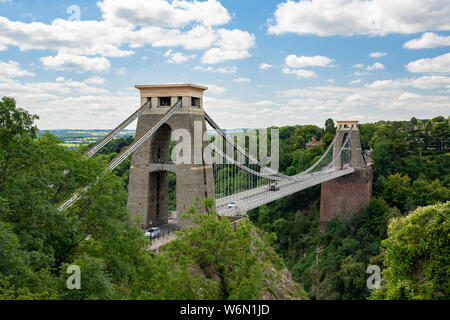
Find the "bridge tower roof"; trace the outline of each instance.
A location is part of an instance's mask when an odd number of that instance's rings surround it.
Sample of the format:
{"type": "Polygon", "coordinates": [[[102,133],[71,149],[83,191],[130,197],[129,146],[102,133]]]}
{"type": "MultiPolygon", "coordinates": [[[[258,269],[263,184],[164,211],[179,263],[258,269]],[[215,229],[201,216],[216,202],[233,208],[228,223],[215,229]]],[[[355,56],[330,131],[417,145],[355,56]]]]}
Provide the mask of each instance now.
{"type": "Polygon", "coordinates": [[[337,120],[337,122],[336,120],[337,124],[358,124],[359,122],[360,121],[354,120],[343,120],[341,121],[337,120]]]}
{"type": "Polygon", "coordinates": [[[203,92],[209,88],[200,85],[190,84],[159,84],[157,85],[136,85],[135,88],[139,89],[142,97],[149,97],[172,96],[185,96],[202,97],[203,92]]]}

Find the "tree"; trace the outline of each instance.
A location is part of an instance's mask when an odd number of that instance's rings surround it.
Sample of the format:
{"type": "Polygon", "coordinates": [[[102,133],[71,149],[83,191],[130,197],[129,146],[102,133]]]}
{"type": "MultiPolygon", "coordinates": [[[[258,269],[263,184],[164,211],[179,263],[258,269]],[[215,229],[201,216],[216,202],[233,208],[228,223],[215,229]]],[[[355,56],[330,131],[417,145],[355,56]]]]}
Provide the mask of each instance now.
{"type": "Polygon", "coordinates": [[[10,171],[13,170],[14,165],[12,159],[16,156],[23,156],[22,151],[21,144],[25,143],[31,139],[36,138],[37,129],[33,123],[35,119],[38,119],[38,116],[29,114],[27,111],[16,107],[16,103],[13,98],[3,97],[0,103],[0,186],[5,183],[10,171]]]}
{"type": "Polygon", "coordinates": [[[389,126],[384,125],[379,127],[376,132],[370,143],[370,145],[373,149],[371,156],[374,162],[374,172],[376,176],[387,176],[396,173],[402,165],[402,159],[407,156],[408,146],[406,136],[406,132],[400,129],[400,125],[397,123],[389,126]]]}
{"type": "Polygon", "coordinates": [[[65,299],[74,300],[82,300],[86,299],[91,300],[104,300],[113,299],[116,294],[116,289],[113,283],[113,279],[108,272],[105,264],[102,259],[90,257],[86,255],[83,255],[76,259],[72,264],[79,267],[81,272],[81,289],[76,289],[68,290],[66,282],[68,277],[66,271],[70,265],[66,264],[61,268],[60,283],[61,296],[65,299]]]}
{"type": "Polygon", "coordinates": [[[447,203],[418,208],[407,216],[392,220],[388,228],[388,238],[383,241],[384,263],[385,269],[382,274],[386,283],[380,290],[374,290],[371,299],[449,299],[450,288],[448,278],[450,271],[450,239],[448,235],[450,231],[450,202],[447,203]]]}
{"type": "Polygon", "coordinates": [[[433,145],[437,146],[437,151],[440,152],[446,152],[447,147],[450,143],[450,131],[449,124],[446,120],[442,122],[437,122],[433,127],[431,131],[431,137],[433,145]]]}
{"type": "Polygon", "coordinates": [[[438,117],[434,117],[431,121],[434,123],[438,123],[446,121],[444,120],[446,119],[442,116],[436,116],[438,117]]]}
{"type": "Polygon", "coordinates": [[[357,261],[353,256],[347,256],[341,263],[339,271],[332,275],[331,280],[334,288],[336,288],[336,292],[335,296],[339,299],[363,299],[367,295],[368,291],[366,286],[365,271],[366,267],[364,263],[357,261]]]}
{"type": "Polygon", "coordinates": [[[405,206],[406,201],[413,195],[410,184],[410,180],[408,176],[403,176],[399,174],[394,174],[385,179],[383,183],[383,197],[387,202],[390,206],[394,206],[404,212],[405,206]]]}
{"type": "Polygon", "coordinates": [[[381,239],[385,239],[387,234],[387,227],[389,220],[397,215],[395,211],[391,209],[383,199],[374,198],[366,205],[361,213],[360,218],[361,223],[360,228],[366,228],[368,232],[367,233],[367,237],[362,241],[376,241],[381,239]]]}
{"type": "Polygon", "coordinates": [[[336,127],[335,127],[333,119],[330,118],[326,120],[325,125],[325,132],[328,133],[333,134],[333,136],[336,132],[336,127]]]}
{"type": "Polygon", "coordinates": [[[330,145],[334,138],[334,135],[330,133],[325,133],[322,139],[323,143],[324,146],[327,147],[330,145]]]}

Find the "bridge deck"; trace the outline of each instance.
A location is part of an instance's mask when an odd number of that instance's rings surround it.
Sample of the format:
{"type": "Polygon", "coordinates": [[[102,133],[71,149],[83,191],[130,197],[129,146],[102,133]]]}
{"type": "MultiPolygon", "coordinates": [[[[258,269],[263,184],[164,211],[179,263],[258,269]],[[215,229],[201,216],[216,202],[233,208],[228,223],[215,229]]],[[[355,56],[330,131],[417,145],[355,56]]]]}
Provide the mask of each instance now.
{"type": "Polygon", "coordinates": [[[224,216],[239,215],[253,209],[310,187],[343,176],[353,173],[355,169],[349,167],[342,170],[330,169],[323,172],[314,173],[302,176],[295,176],[302,179],[299,181],[284,181],[279,183],[279,191],[268,191],[267,186],[263,186],[239,193],[223,198],[217,199],[216,204],[216,208],[219,214],[224,216]],[[228,209],[228,204],[232,201],[237,201],[237,208],[228,209]]]}

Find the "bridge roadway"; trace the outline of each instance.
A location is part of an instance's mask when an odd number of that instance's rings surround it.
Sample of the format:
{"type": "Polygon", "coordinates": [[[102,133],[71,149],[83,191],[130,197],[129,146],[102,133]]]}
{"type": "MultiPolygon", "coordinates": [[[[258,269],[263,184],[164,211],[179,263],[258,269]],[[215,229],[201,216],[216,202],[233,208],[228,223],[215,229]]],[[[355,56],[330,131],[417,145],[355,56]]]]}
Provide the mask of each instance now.
{"type": "Polygon", "coordinates": [[[248,211],[284,197],[291,194],[295,193],[310,187],[336,178],[350,174],[354,172],[354,168],[346,167],[344,169],[340,170],[333,168],[310,174],[304,175],[299,174],[294,177],[300,178],[300,181],[281,181],[277,184],[280,187],[278,191],[269,191],[266,185],[246,191],[234,194],[226,197],[220,198],[216,200],[216,208],[219,215],[228,216],[234,216],[243,214],[248,211]],[[235,208],[228,209],[228,204],[232,201],[237,201],[237,207],[235,208]]]}

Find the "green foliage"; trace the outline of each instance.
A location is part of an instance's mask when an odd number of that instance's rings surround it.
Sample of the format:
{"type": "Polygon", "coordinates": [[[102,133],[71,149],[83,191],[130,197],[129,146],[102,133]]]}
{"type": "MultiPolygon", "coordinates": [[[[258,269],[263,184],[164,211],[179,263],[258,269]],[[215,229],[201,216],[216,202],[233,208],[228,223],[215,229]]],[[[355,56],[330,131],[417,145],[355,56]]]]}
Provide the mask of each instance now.
{"type": "MultiPolygon", "coordinates": [[[[38,117],[16,107],[14,99],[4,97],[0,103],[0,299],[259,299],[268,293],[275,298],[307,298],[302,288],[282,275],[286,265],[311,296],[315,298],[315,250],[321,246],[320,298],[363,299],[369,295],[365,282],[367,265],[385,259],[387,285],[372,296],[376,298],[448,298],[448,204],[418,209],[406,219],[395,219],[386,233],[389,221],[420,206],[449,201],[450,157],[445,151],[448,144],[448,120],[438,117],[431,120],[369,124],[360,126],[363,149],[372,147],[376,181],[375,190],[378,197],[350,221],[340,219],[330,220],[324,233],[318,231],[319,186],[310,188],[250,212],[251,218],[262,231],[248,221],[240,222],[235,231],[226,219],[219,220],[212,210],[212,198],[204,202],[208,215],[195,215],[198,224],[192,229],[180,231],[178,239],[163,247],[159,256],[147,250],[149,244],[137,222],[130,220],[126,207],[129,161],[118,167],[113,173],[98,179],[106,164],[131,142],[131,138],[114,139],[96,158],[84,159],[81,154],[87,147],[75,151],[60,147],[61,141],[48,132],[38,136],[33,122],[38,117]],[[68,265],[78,265],[81,269],[81,290],[69,290],[66,285],[68,265]],[[90,183],[92,187],[68,210],[60,212],[56,208],[73,193],[90,183]],[[387,236],[384,252],[380,252],[381,242],[387,236]],[[281,296],[276,293],[281,286],[284,290],[281,296]]],[[[324,130],[315,126],[280,127],[280,170],[291,175],[303,171],[318,159],[333,138],[334,122],[328,119],[324,130]],[[323,146],[306,148],[306,144],[313,137],[324,140],[323,146]]],[[[175,200],[175,175],[170,179],[171,201],[175,200]]],[[[236,182],[246,184],[246,176],[236,176],[236,182]]],[[[196,213],[193,206],[187,215],[196,213]]]]}
{"type": "MultiPolygon", "coordinates": [[[[155,299],[260,299],[265,288],[266,272],[270,269],[281,270],[284,266],[282,261],[276,256],[269,244],[275,239],[269,234],[263,235],[248,221],[243,221],[238,224],[235,232],[228,219],[219,219],[213,211],[208,215],[195,214],[197,225],[189,229],[182,230],[177,240],[172,241],[163,247],[161,255],[155,256],[141,269],[132,289],[132,296],[136,298],[155,299]]],[[[297,298],[306,298],[301,288],[297,287],[297,298]]],[[[204,205],[211,210],[212,204],[210,199],[206,199],[204,205]]]]}
{"type": "Polygon", "coordinates": [[[373,291],[372,299],[443,299],[448,300],[450,291],[448,279],[450,274],[450,244],[448,235],[450,231],[450,202],[419,208],[407,216],[392,220],[388,229],[388,238],[383,241],[384,263],[386,268],[383,273],[385,284],[380,290],[373,291]]]}
{"type": "Polygon", "coordinates": [[[371,155],[374,162],[374,173],[378,176],[387,176],[397,172],[398,168],[402,166],[402,159],[407,155],[408,145],[406,138],[406,133],[402,130],[400,130],[400,123],[396,123],[388,126],[386,125],[380,126],[375,133],[369,144],[373,149],[373,151],[371,155]]]}
{"type": "Polygon", "coordinates": [[[398,210],[390,208],[383,199],[372,199],[361,213],[349,221],[342,219],[334,219],[329,222],[326,229],[323,233],[319,232],[319,225],[317,208],[313,206],[294,213],[277,209],[277,202],[270,206],[259,209],[259,215],[251,214],[257,225],[268,231],[276,232],[277,240],[274,244],[276,251],[281,253],[288,267],[292,272],[295,280],[302,284],[311,297],[315,297],[315,285],[313,279],[315,278],[316,248],[320,247],[324,249],[321,255],[320,268],[320,275],[321,299],[329,298],[338,299],[365,299],[370,293],[365,285],[367,277],[365,270],[370,263],[372,258],[380,254],[381,240],[385,238],[388,223],[390,219],[401,215],[398,210]],[[264,222],[271,219],[275,219],[274,223],[264,222]]]}
{"type": "Polygon", "coordinates": [[[100,300],[111,299],[115,297],[116,289],[113,283],[113,280],[108,271],[106,265],[102,259],[92,257],[85,255],[81,255],[71,264],[78,266],[81,271],[81,289],[77,290],[68,290],[65,284],[69,275],[65,272],[70,264],[64,264],[62,267],[59,283],[61,295],[62,299],[75,300],[100,300]]]}
{"type": "Polygon", "coordinates": [[[359,262],[354,258],[352,256],[348,256],[342,260],[340,267],[338,271],[332,275],[330,280],[334,289],[338,292],[344,293],[339,297],[342,299],[353,299],[360,296],[361,292],[366,292],[366,282],[364,277],[360,277],[365,273],[366,267],[365,263],[359,262]]]}
{"type": "Polygon", "coordinates": [[[325,125],[325,132],[334,135],[336,132],[336,127],[335,127],[333,119],[330,118],[326,120],[325,125]]]}
{"type": "Polygon", "coordinates": [[[405,213],[413,210],[418,206],[422,206],[450,200],[450,190],[446,187],[438,180],[431,182],[424,180],[426,179],[419,178],[411,183],[411,181],[408,176],[403,176],[399,174],[394,174],[383,180],[383,197],[390,206],[396,207],[405,213]]]}

